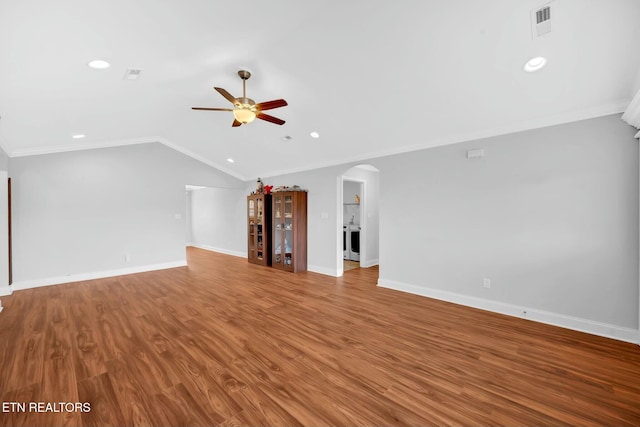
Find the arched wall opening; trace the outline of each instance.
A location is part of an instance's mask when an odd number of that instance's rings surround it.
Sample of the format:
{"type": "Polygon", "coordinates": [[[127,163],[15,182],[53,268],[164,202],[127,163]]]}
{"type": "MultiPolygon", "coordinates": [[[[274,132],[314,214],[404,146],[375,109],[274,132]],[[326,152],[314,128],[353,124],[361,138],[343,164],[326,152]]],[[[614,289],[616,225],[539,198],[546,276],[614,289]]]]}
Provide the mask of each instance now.
{"type": "Polygon", "coordinates": [[[348,169],[338,176],[338,205],[337,244],[336,268],[338,276],[343,276],[345,269],[345,261],[350,264],[357,263],[359,267],[364,268],[371,267],[379,264],[379,201],[380,197],[379,184],[380,171],[371,164],[359,164],[348,169]]]}

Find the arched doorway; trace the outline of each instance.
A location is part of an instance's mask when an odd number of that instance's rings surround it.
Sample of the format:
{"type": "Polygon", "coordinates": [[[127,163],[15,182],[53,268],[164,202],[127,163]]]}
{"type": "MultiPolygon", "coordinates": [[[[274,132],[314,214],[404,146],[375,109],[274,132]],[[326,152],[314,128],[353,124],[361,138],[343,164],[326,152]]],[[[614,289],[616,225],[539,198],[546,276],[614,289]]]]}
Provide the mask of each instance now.
{"type": "Polygon", "coordinates": [[[342,276],[345,270],[360,267],[364,268],[378,265],[379,261],[379,170],[371,164],[361,164],[349,168],[338,177],[338,198],[339,202],[338,213],[338,248],[336,261],[338,276],[342,276]]]}

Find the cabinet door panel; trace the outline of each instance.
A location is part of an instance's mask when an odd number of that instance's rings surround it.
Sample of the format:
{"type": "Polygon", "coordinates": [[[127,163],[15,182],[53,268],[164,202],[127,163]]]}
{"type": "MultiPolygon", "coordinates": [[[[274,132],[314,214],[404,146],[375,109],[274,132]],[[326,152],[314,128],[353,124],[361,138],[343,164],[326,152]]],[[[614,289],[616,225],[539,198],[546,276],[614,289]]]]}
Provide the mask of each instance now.
{"type": "Polygon", "coordinates": [[[307,192],[278,192],[273,197],[273,265],[274,267],[293,272],[306,270],[306,224],[307,220],[306,203],[307,192]]]}

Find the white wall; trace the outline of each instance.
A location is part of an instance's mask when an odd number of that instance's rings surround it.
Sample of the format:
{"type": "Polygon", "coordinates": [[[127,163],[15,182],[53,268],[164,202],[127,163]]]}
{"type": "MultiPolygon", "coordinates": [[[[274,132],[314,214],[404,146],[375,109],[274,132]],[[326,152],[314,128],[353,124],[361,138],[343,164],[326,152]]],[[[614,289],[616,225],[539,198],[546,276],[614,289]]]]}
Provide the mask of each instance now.
{"type": "MultiPolygon", "coordinates": [[[[619,114],[568,124],[375,159],[366,162],[380,169],[380,284],[427,295],[467,303],[514,314],[521,308],[529,309],[530,318],[615,337],[620,334],[637,337],[639,311],[638,278],[638,143],[633,137],[634,129],[621,121],[619,114]],[[466,159],[466,150],[484,147],[486,156],[480,159],[466,159]],[[491,288],[483,288],[483,278],[491,278],[491,288]]],[[[341,177],[349,164],[282,176],[267,178],[265,182],[277,185],[300,185],[309,189],[309,264],[317,271],[333,272],[337,256],[336,213],[342,200],[336,196],[336,177],[341,177]]]]}
{"type": "Polygon", "coordinates": [[[402,218],[401,223],[410,225],[410,232],[386,222],[381,228],[381,281],[465,295],[634,329],[638,327],[638,144],[633,138],[633,130],[616,115],[381,159],[378,165],[383,174],[381,214],[385,219],[402,218]],[[466,150],[484,147],[487,156],[479,159],[466,159],[466,150]],[[491,278],[491,289],[483,288],[483,278],[491,278]]]}
{"type": "Polygon", "coordinates": [[[9,165],[9,159],[5,151],[1,148],[0,149],[0,170],[4,171],[8,171],[9,165]]]}
{"type": "Polygon", "coordinates": [[[194,246],[238,256],[247,257],[247,229],[246,206],[246,193],[245,189],[203,188],[187,192],[187,222],[190,226],[188,230],[189,244],[194,246]]]}
{"type": "Polygon", "coordinates": [[[9,274],[8,251],[8,178],[8,174],[4,169],[0,173],[0,295],[7,295],[11,293],[9,286],[9,274]]]}
{"type": "Polygon", "coordinates": [[[221,187],[242,187],[242,182],[160,144],[141,144],[136,145],[25,157],[12,158],[10,162],[13,190],[13,273],[15,289],[83,277],[88,274],[176,265],[185,262],[185,183],[221,187]]]}

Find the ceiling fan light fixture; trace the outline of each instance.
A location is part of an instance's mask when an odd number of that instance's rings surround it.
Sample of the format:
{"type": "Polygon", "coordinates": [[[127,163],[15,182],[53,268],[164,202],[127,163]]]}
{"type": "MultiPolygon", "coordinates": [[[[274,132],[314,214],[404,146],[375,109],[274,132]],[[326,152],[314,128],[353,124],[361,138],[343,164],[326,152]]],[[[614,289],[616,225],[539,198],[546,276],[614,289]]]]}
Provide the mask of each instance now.
{"type": "Polygon", "coordinates": [[[250,98],[246,97],[246,80],[250,78],[251,73],[246,70],[242,69],[237,72],[243,83],[243,90],[242,97],[235,97],[223,88],[217,87],[213,87],[217,92],[234,105],[234,109],[224,108],[192,107],[193,110],[229,111],[233,112],[234,120],[231,127],[238,127],[244,124],[250,123],[257,118],[272,123],[279,125],[285,124],[285,121],[276,117],[264,113],[263,111],[283,107],[288,105],[284,99],[277,99],[257,104],[250,98]]]}
{"type": "Polygon", "coordinates": [[[235,119],[241,123],[245,124],[250,123],[255,120],[257,114],[253,110],[244,106],[239,106],[234,109],[233,112],[235,119]]]}

